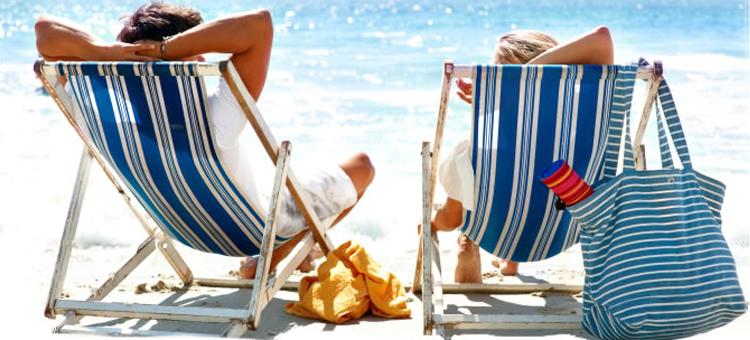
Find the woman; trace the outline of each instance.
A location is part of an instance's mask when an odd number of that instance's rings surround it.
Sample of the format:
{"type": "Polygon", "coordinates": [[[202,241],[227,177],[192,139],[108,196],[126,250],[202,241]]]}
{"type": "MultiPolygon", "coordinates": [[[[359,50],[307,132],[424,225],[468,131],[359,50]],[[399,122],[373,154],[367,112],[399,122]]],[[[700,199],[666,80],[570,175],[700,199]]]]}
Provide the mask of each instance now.
{"type": "MultiPolygon", "coordinates": [[[[614,59],[613,46],[609,31],[606,27],[601,26],[571,41],[561,45],[551,36],[543,32],[526,30],[512,31],[499,38],[494,57],[494,64],[596,64],[601,65],[612,64],[614,59]]],[[[460,182],[456,180],[455,159],[470,147],[469,141],[462,141],[457,144],[440,166],[440,182],[446,190],[447,198],[432,220],[432,228],[439,231],[451,231],[460,226],[463,211],[460,182]]],[[[455,272],[455,283],[482,283],[479,249],[466,235],[460,234],[458,241],[459,246],[457,266],[455,272]]],[[[472,103],[472,84],[459,78],[456,82],[459,89],[457,93],[460,98],[468,103],[472,103]]],[[[516,275],[519,263],[496,259],[491,263],[500,268],[503,275],[516,275]]]]}

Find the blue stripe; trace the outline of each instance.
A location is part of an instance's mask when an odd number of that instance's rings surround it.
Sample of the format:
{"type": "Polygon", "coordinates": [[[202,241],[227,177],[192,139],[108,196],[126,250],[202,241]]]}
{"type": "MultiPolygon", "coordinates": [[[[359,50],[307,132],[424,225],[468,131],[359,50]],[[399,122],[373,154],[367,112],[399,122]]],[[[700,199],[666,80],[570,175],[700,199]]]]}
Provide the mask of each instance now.
{"type": "MultiPolygon", "coordinates": [[[[578,233],[568,213],[554,209],[555,198],[547,187],[536,178],[543,168],[557,159],[569,159],[574,169],[587,178],[597,178],[605,162],[604,148],[609,148],[609,110],[615,102],[612,97],[616,91],[614,84],[618,77],[617,67],[587,66],[572,66],[548,65],[543,66],[494,65],[477,67],[474,81],[476,99],[472,130],[472,158],[478,190],[474,209],[466,212],[462,231],[484,249],[501,257],[518,261],[539,260],[556,255],[577,241],[578,233]],[[561,127],[557,128],[559,103],[564,108],[559,116],[561,127]],[[497,144],[496,157],[492,159],[492,143],[497,144]],[[499,131],[492,131],[494,120],[498,120],[499,131]],[[521,98],[521,80],[525,85],[525,92],[521,98]],[[559,149],[555,153],[555,144],[559,140],[559,149]],[[490,179],[494,174],[494,184],[490,185],[490,179]],[[480,103],[484,103],[484,109],[480,111],[480,103]],[[524,68],[528,73],[521,78],[524,68]],[[514,188],[514,176],[518,180],[514,188]],[[576,87],[579,77],[581,86],[576,87]],[[593,139],[597,131],[599,138],[593,139]],[[495,173],[489,173],[494,166],[495,173]]],[[[620,93],[632,89],[631,83],[619,86],[620,93]]],[[[633,73],[625,75],[635,78],[633,73]]]]}
{"type": "Polygon", "coordinates": [[[66,76],[99,76],[112,75],[115,70],[119,76],[139,76],[136,72],[137,69],[141,72],[140,76],[197,76],[198,64],[211,65],[215,65],[215,63],[187,62],[161,62],[65,62],[61,62],[56,65],[59,74],[66,76]],[[100,67],[104,70],[100,72],[100,67]],[[171,70],[174,65],[174,71],[171,70]]]}
{"type": "MultiPolygon", "coordinates": [[[[87,74],[91,76],[69,76],[77,104],[81,110],[92,140],[135,196],[162,229],[180,242],[197,249],[214,253],[237,256],[256,255],[261,241],[264,222],[232,181],[219,160],[210,129],[206,93],[201,80],[197,78],[101,76],[116,73],[121,75],[150,74],[163,75],[175,73],[193,74],[196,69],[195,63],[169,71],[169,64],[152,64],[154,72],[150,73],[145,64],[115,63],[60,63],[59,70],[71,74],[87,74]],[[179,91],[178,82],[184,86],[184,91],[179,91]],[[87,87],[86,80],[90,81],[92,88],[87,87]],[[153,110],[148,104],[149,99],[153,104],[153,110]],[[188,110],[183,111],[183,100],[188,110]],[[167,112],[160,111],[163,104],[167,112]]],[[[280,244],[285,238],[277,237],[276,243],[280,244]]]]}
{"type": "MultiPolygon", "coordinates": [[[[593,184],[596,192],[585,201],[567,209],[580,224],[582,249],[586,273],[583,297],[583,329],[601,339],[670,339],[693,335],[724,325],[745,312],[747,307],[736,273],[736,266],[720,228],[720,212],[725,187],[720,182],[694,171],[688,162],[685,168],[642,171],[626,170],[616,177],[593,184]]],[[[659,90],[660,100],[665,113],[673,137],[684,143],[684,138],[668,88],[665,82],[659,90]]],[[[629,115],[626,115],[625,143],[629,145],[629,115]]],[[[632,165],[632,152],[624,155],[629,158],[632,165]]],[[[686,145],[683,158],[688,160],[686,145]]]]}
{"type": "MultiPolygon", "coordinates": [[[[542,99],[539,102],[539,119],[536,123],[537,131],[536,141],[532,141],[536,146],[534,167],[531,171],[533,178],[536,179],[538,174],[548,165],[561,158],[559,154],[555,154],[555,142],[557,138],[556,119],[545,119],[549,117],[555,117],[558,107],[558,91],[563,68],[544,67],[538,96],[542,99]]],[[[549,242],[553,241],[550,235],[552,229],[559,221],[557,209],[551,209],[552,216],[546,216],[542,213],[527,214],[524,225],[539,225],[544,227],[539,229],[531,228],[522,228],[518,244],[533,244],[540,238],[540,247],[523,247],[515,249],[514,256],[530,260],[541,259],[542,251],[549,242]],[[540,229],[543,234],[539,237],[540,229]]],[[[540,204],[548,208],[550,198],[550,189],[542,190],[537,186],[532,186],[530,190],[530,201],[532,205],[540,204]]],[[[566,124],[564,125],[562,134],[570,135],[570,115],[565,115],[566,124]]]]}

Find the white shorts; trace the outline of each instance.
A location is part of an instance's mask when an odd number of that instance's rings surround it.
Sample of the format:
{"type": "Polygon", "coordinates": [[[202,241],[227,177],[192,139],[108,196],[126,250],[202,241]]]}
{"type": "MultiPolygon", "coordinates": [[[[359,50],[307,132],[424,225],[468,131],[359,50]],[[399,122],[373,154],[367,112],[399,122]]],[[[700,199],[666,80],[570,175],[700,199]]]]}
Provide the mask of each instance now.
{"type": "MultiPolygon", "coordinates": [[[[355,204],[357,200],[357,192],[351,180],[339,166],[331,166],[313,171],[305,171],[295,174],[305,190],[313,208],[320,220],[336,215],[355,204]]],[[[286,188],[277,221],[276,232],[279,237],[291,237],[295,235],[309,227],[294,199],[286,188]]]]}
{"type": "Polygon", "coordinates": [[[474,203],[474,174],[471,162],[470,149],[472,146],[470,140],[461,140],[447,153],[445,158],[439,166],[439,180],[449,198],[456,200],[462,203],[463,208],[467,210],[472,210],[474,203]]]}

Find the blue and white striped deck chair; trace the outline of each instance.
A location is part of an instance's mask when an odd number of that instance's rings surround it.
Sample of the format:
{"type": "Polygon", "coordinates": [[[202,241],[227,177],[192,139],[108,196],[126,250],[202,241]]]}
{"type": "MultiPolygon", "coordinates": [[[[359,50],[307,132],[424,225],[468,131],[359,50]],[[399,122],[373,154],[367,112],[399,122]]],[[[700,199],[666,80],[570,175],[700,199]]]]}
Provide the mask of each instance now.
{"type": "MultiPolygon", "coordinates": [[[[445,66],[441,101],[434,147],[430,151],[430,142],[423,143],[423,231],[414,288],[422,290],[425,307],[425,333],[431,333],[433,328],[535,328],[580,329],[580,310],[564,315],[443,315],[441,271],[437,243],[431,236],[430,218],[445,117],[452,78],[472,78],[473,90],[471,141],[471,156],[475,179],[474,194],[474,209],[465,211],[461,230],[483,249],[501,258],[521,262],[542,260],[558,254],[578,242],[578,230],[567,211],[556,209],[556,195],[538,178],[542,169],[557,160],[564,159],[590,184],[599,179],[605,171],[614,172],[618,164],[604,164],[606,152],[618,153],[622,122],[617,126],[609,126],[611,112],[629,112],[636,75],[647,79],[654,70],[644,67],[606,65],[512,65],[455,66],[448,61],[445,66]]],[[[551,290],[558,292],[581,292],[581,285],[548,285],[533,284],[506,290],[501,286],[494,290],[467,284],[462,284],[452,290],[518,293],[551,290]]]]}
{"type": "Polygon", "coordinates": [[[336,217],[320,222],[288,165],[291,148],[289,141],[278,145],[231,62],[225,61],[219,63],[165,62],[146,63],[60,62],[52,63],[40,61],[35,66],[35,71],[85,144],[45,314],[52,319],[59,313],[67,317],[58,328],[76,323],[85,315],[232,323],[224,335],[237,336],[249,328],[257,330],[260,313],[317,241],[326,254],[334,246],[324,231],[336,217]],[[134,257],[85,302],[59,298],[65,277],[78,217],[92,159],[96,159],[150,236],[134,257]],[[169,240],[174,239],[192,248],[210,253],[231,256],[261,255],[251,300],[246,309],[212,308],[177,308],[169,306],[105,303],[100,301],[156,248],[164,254],[183,282],[226,287],[246,287],[250,283],[242,280],[196,279],[169,240]],[[203,76],[220,76],[225,78],[272,161],[277,167],[272,197],[267,216],[247,198],[224,168],[218,155],[208,118],[210,114],[203,76]],[[311,230],[302,242],[303,246],[274,280],[269,280],[270,256],[274,247],[287,240],[276,236],[274,223],[285,184],[300,206],[311,230]],[[88,131],[81,131],[73,115],[75,104],[79,107],[88,131]],[[65,77],[71,86],[73,95],[67,94],[58,77],[65,77]],[[131,205],[137,200],[149,216],[143,216],[131,205]]]}

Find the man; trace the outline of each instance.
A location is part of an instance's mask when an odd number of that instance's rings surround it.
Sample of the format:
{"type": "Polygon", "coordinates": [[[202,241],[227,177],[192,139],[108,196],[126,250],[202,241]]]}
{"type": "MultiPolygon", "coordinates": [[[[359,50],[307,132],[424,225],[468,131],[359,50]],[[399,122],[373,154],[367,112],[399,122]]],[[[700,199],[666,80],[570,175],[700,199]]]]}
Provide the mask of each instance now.
{"type": "MultiPolygon", "coordinates": [[[[227,53],[253,98],[259,100],[267,75],[273,38],[273,27],[270,13],[266,10],[238,13],[204,23],[200,14],[192,8],[159,2],[154,2],[142,6],[123,20],[124,25],[115,42],[106,42],[65,19],[41,15],[35,25],[38,52],[47,61],[108,61],[203,60],[204,53],[227,53]]],[[[374,178],[374,168],[366,154],[358,153],[340,164],[300,177],[320,218],[341,214],[335,224],[349,212],[362,196],[374,178]]],[[[246,195],[259,206],[266,206],[259,200],[247,153],[239,142],[240,136],[247,124],[246,117],[223,78],[208,100],[211,111],[211,124],[221,158],[227,169],[246,195]]],[[[284,236],[295,236],[274,250],[271,266],[275,267],[303,237],[306,225],[293,199],[286,193],[282,205],[277,234],[284,236]]],[[[254,278],[257,259],[253,257],[243,261],[239,274],[244,278],[254,278]]],[[[307,261],[300,266],[310,270],[312,259],[309,255],[307,261]]]]}

